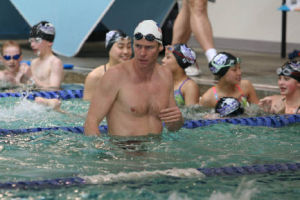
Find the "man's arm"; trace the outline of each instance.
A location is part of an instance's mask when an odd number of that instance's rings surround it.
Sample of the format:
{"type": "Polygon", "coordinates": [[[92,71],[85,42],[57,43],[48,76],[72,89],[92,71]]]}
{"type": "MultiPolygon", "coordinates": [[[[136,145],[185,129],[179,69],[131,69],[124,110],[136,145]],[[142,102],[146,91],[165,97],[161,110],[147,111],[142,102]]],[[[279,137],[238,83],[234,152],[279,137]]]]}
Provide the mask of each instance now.
{"type": "Polygon", "coordinates": [[[112,70],[110,71],[105,73],[103,77],[96,83],[96,88],[93,95],[84,126],[85,131],[85,135],[92,136],[100,135],[99,126],[100,123],[110,110],[117,96],[120,80],[118,76],[116,74],[116,70],[112,70]]]}

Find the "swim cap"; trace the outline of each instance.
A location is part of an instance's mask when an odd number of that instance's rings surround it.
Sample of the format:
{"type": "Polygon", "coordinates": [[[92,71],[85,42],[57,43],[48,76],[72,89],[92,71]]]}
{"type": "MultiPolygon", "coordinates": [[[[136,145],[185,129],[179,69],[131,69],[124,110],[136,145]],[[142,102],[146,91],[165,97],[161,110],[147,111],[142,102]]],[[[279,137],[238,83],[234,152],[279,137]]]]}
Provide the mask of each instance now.
{"type": "Polygon", "coordinates": [[[106,33],[105,46],[105,47],[107,51],[108,52],[109,52],[114,43],[119,41],[121,39],[127,38],[128,36],[123,31],[119,30],[112,30],[106,33]]]}
{"type": "Polygon", "coordinates": [[[143,38],[143,36],[146,40],[151,41],[155,40],[159,43],[162,44],[162,31],[161,29],[155,21],[151,20],[145,20],[141,22],[140,22],[134,31],[134,38],[137,40],[139,40],[143,38]]]}
{"type": "Polygon", "coordinates": [[[33,26],[30,32],[30,38],[41,38],[50,42],[53,42],[55,35],[55,30],[54,26],[50,23],[46,21],[42,21],[37,24],[33,26]]]}
{"type": "Polygon", "coordinates": [[[224,76],[228,70],[230,68],[228,67],[234,66],[239,63],[240,63],[240,59],[236,57],[229,53],[223,52],[219,52],[209,63],[209,68],[211,72],[215,75],[217,75],[220,77],[224,76]]]}
{"type": "Polygon", "coordinates": [[[217,103],[215,107],[215,112],[220,114],[221,117],[233,117],[244,113],[244,107],[243,109],[238,99],[231,97],[222,97],[217,103]]]}
{"type": "Polygon", "coordinates": [[[300,82],[300,61],[289,61],[287,62],[281,67],[277,69],[277,74],[278,76],[282,75],[284,76],[288,76],[295,79],[299,82],[300,82]]]}
{"type": "Polygon", "coordinates": [[[171,51],[175,57],[177,62],[181,68],[182,67],[184,69],[192,65],[196,62],[196,53],[190,48],[185,44],[175,44],[172,46],[167,47],[167,50],[171,51]]]}

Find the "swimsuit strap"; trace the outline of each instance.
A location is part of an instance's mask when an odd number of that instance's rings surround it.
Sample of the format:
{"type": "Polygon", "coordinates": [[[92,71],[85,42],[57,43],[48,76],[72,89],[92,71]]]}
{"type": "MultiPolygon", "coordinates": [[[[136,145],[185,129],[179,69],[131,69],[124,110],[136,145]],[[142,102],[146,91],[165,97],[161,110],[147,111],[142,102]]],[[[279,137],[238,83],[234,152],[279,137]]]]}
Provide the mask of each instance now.
{"type": "Polygon", "coordinates": [[[237,83],[236,86],[237,88],[241,94],[241,96],[245,96],[241,88],[237,83]]]}
{"type": "Polygon", "coordinates": [[[184,80],[181,84],[178,89],[179,90],[181,95],[183,96],[183,95],[181,91],[182,86],[186,83],[184,82],[188,82],[186,81],[190,80],[190,78],[188,78],[184,80]]]}
{"type": "Polygon", "coordinates": [[[248,107],[249,105],[249,103],[246,96],[244,94],[241,88],[237,83],[236,86],[237,88],[241,94],[239,98],[238,98],[241,103],[243,107],[248,107]]]}
{"type": "Polygon", "coordinates": [[[183,86],[186,81],[190,80],[190,78],[188,78],[186,79],[182,82],[177,90],[174,90],[174,96],[177,106],[184,106],[185,104],[184,97],[181,91],[182,86],[183,86]]]}
{"type": "Polygon", "coordinates": [[[212,89],[215,97],[218,102],[218,95],[216,90],[216,86],[213,86],[212,89]]]}
{"type": "Polygon", "coordinates": [[[104,72],[106,72],[106,64],[104,64],[104,72]]]}

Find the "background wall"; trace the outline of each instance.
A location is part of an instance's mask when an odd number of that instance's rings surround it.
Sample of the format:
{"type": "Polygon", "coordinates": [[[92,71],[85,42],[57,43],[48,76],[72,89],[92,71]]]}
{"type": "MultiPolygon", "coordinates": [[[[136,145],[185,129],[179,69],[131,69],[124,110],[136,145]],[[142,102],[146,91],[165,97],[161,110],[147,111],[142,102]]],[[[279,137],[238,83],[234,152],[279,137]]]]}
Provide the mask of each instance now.
{"type": "MultiPolygon", "coordinates": [[[[281,6],[282,1],[278,0],[216,0],[216,3],[208,3],[208,11],[212,26],[215,39],[215,43],[218,48],[231,48],[245,50],[249,50],[265,52],[280,52],[281,34],[282,12],[277,9],[281,6]]],[[[287,42],[287,53],[295,49],[300,49],[300,12],[287,12],[287,34],[286,38],[287,42]]]]}

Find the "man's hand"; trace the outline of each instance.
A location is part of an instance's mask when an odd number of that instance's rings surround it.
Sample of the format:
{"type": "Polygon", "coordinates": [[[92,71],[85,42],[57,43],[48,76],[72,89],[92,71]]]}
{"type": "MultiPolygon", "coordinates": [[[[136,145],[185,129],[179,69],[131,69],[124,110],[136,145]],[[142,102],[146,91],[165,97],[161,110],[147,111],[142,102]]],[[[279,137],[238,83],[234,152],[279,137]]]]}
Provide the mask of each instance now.
{"type": "Polygon", "coordinates": [[[176,105],[175,107],[171,107],[164,109],[161,110],[159,116],[160,120],[164,122],[167,128],[171,131],[175,131],[181,128],[183,124],[183,120],[181,111],[180,110],[176,105]]]}

